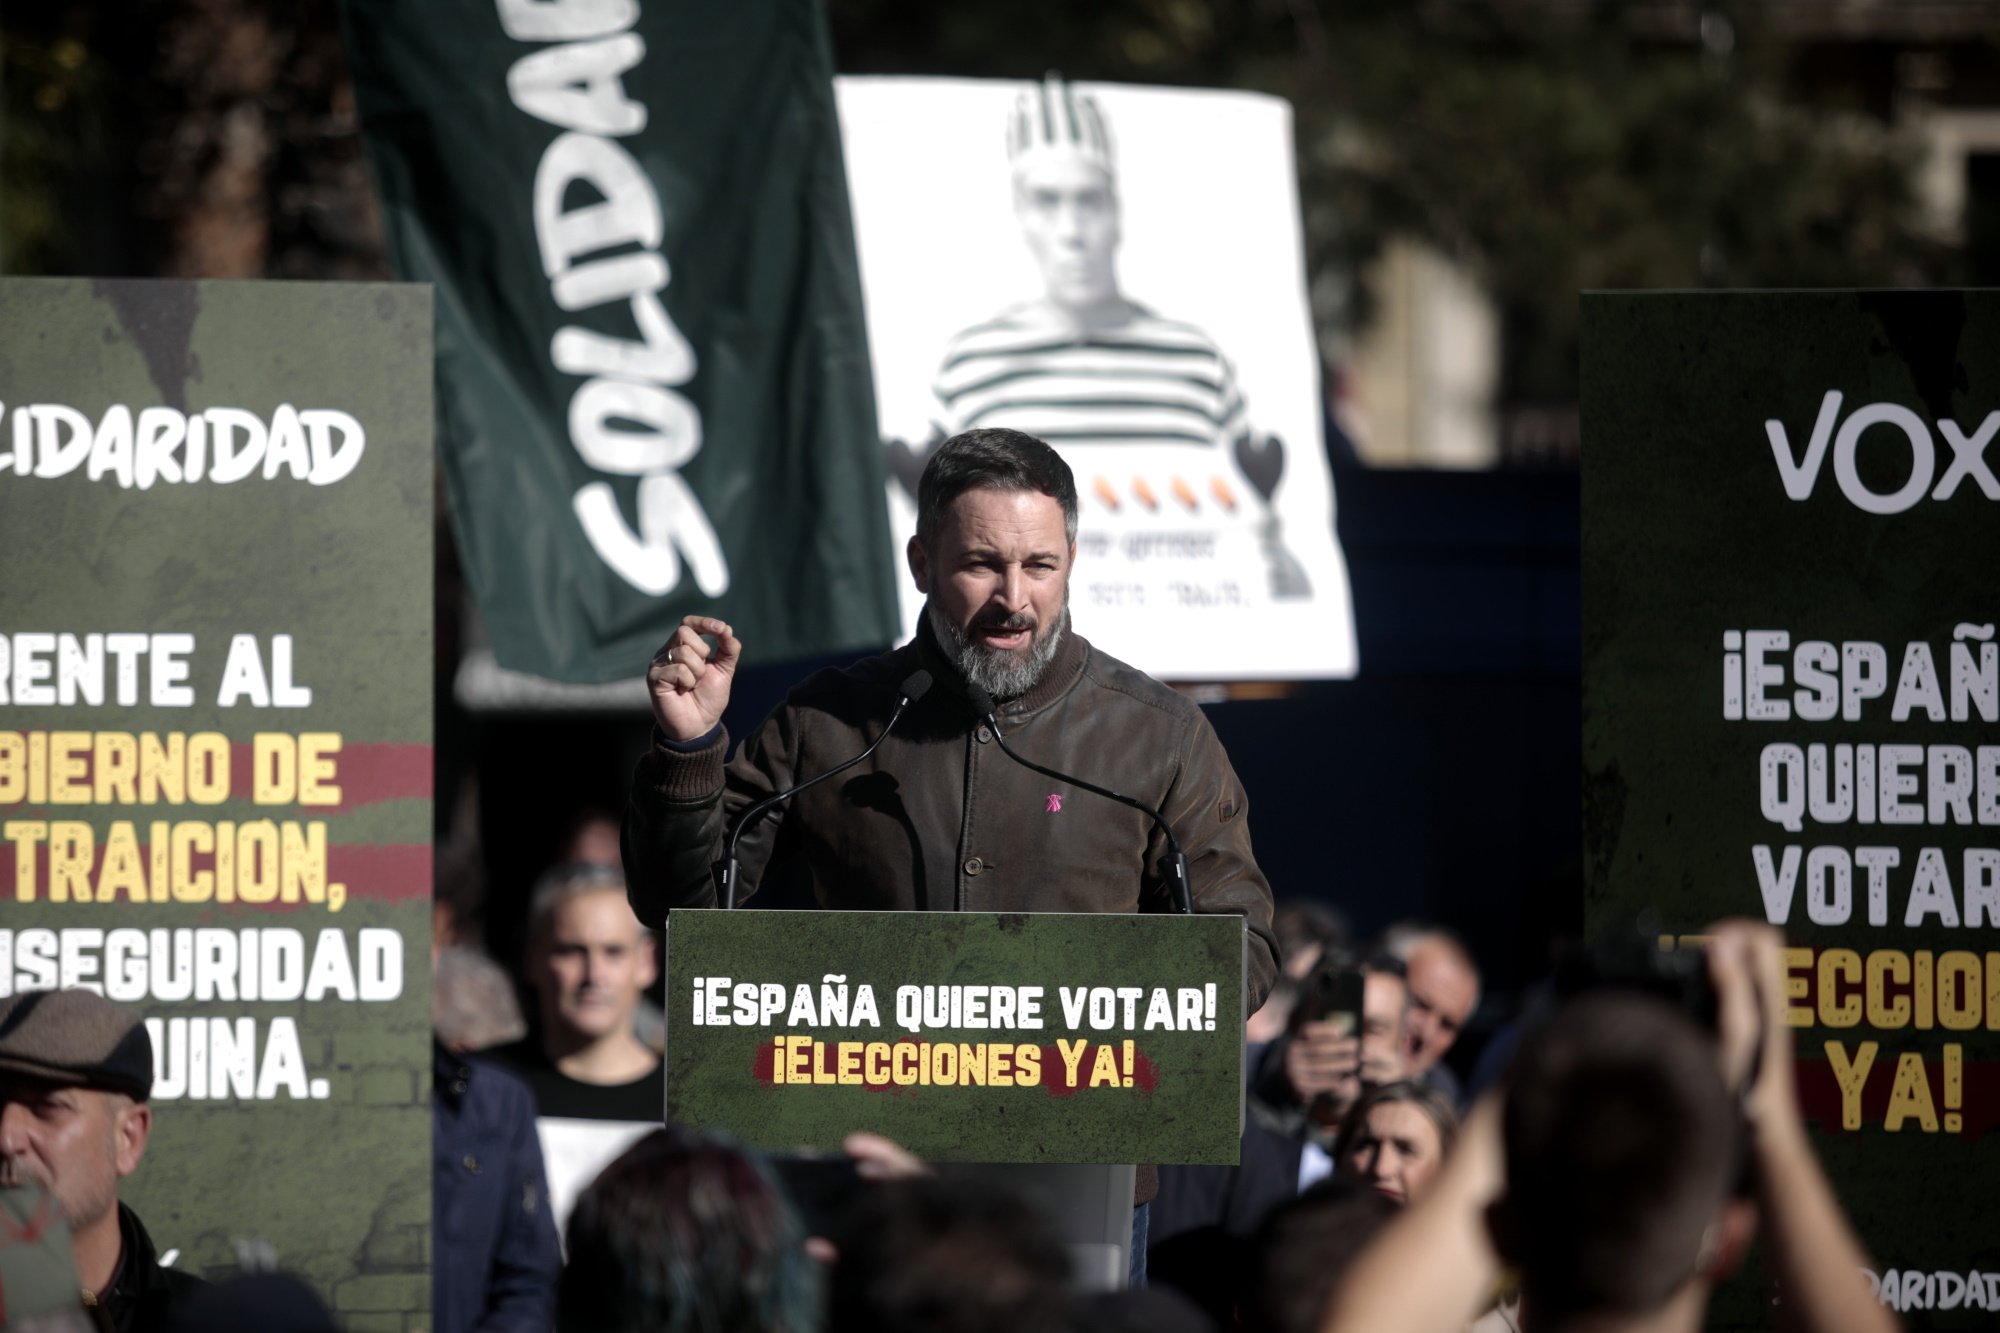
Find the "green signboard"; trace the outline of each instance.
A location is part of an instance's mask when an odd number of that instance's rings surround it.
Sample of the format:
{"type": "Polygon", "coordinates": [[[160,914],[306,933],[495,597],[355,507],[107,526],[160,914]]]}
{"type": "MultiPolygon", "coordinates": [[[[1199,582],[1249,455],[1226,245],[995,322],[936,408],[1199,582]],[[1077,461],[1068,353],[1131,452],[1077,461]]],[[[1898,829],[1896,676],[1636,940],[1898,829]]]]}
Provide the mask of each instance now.
{"type": "Polygon", "coordinates": [[[1234,916],[710,911],[672,912],[667,931],[668,1118],[729,1133],[765,1149],[830,1148],[855,1129],[879,1132],[933,1161],[1234,1164],[1241,1137],[1243,922],[1234,916]]]}
{"type": "MultiPolygon", "coordinates": [[[[1751,916],[1781,925],[1791,946],[1786,998],[1796,1035],[1802,1101],[1840,1195],[1871,1253],[1876,1291],[1914,1326],[1989,1327],[2000,1304],[2000,1141],[2000,591],[2000,291],[1591,295],[1584,298],[1584,588],[1587,925],[1600,938],[1651,912],[1647,928],[1678,937],[1723,916],[1751,916]]],[[[1762,1324],[1747,1288],[1721,1322],[1762,1324]]]]}
{"type": "Polygon", "coordinates": [[[13,280],[0,282],[0,682],[0,994],[80,984],[144,1014],[156,1059],[151,1143],[120,1192],[176,1266],[213,1278],[271,1260],[310,1279],[354,1333],[427,1323],[430,1159],[428,966],[431,803],[431,302],[427,289],[384,285],[13,280]]]}

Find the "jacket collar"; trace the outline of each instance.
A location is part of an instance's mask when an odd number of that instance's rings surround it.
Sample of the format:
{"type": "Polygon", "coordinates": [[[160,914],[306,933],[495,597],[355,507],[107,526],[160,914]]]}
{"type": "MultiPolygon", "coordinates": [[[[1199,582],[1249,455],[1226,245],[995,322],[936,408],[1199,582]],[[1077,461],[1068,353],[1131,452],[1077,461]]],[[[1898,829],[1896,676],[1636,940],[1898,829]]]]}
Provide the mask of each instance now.
{"type": "MultiPolygon", "coordinates": [[[[1054,657],[1035,686],[1018,698],[998,703],[1001,716],[1024,716],[1035,713],[1062,698],[1080,679],[1090,654],[1090,644],[1075,632],[1073,619],[1065,632],[1054,657]]],[[[919,616],[919,628],[914,641],[918,659],[940,684],[948,683],[956,696],[964,700],[966,689],[964,678],[935,636],[927,610],[919,616]]]]}
{"type": "Polygon", "coordinates": [[[103,1305],[138,1295],[148,1288],[148,1280],[158,1265],[157,1253],[151,1238],[133,1210],[121,1200],[117,1206],[121,1247],[120,1257],[111,1278],[96,1295],[96,1304],[103,1305]]]}

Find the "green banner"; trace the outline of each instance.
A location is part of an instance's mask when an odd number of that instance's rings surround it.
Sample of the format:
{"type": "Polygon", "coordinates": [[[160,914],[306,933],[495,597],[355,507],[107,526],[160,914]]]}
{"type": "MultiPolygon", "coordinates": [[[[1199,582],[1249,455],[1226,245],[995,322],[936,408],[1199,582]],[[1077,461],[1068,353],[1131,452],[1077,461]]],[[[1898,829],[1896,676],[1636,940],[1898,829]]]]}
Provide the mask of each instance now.
{"type": "MultiPolygon", "coordinates": [[[[1873,1258],[1876,1290],[1915,1327],[1990,1327],[2000,1295],[1992,1204],[2000,1183],[2000,809],[2000,579],[2000,378],[2000,292],[1818,292],[1585,296],[1584,301],[1584,593],[1587,924],[1598,939],[1649,911],[1648,929],[1678,937],[1723,916],[1761,917],[1783,927],[1791,948],[1786,998],[1797,1035],[1801,1098],[1841,1197],[1873,1258]]],[[[1763,1325],[1755,1293],[1744,1287],[1716,1326],[1763,1325]]]]}
{"type": "Polygon", "coordinates": [[[502,666],[579,684],[634,678],[685,612],[723,613],[766,660],[887,645],[898,633],[882,463],[824,23],[816,0],[549,3],[545,0],[346,0],[350,55],[399,273],[437,288],[440,437],[458,546],[502,666]]]}
{"type": "Polygon", "coordinates": [[[0,993],[87,985],[145,1015],[157,1063],[150,1145],[119,1193],[178,1267],[218,1279],[263,1256],[311,1280],[353,1333],[424,1326],[429,1305],[429,899],[431,870],[432,402],[429,292],[390,285],[8,279],[0,288],[0,552],[8,580],[0,642],[0,993]]]}
{"type": "Polygon", "coordinates": [[[1242,1128],[1243,921],[1236,917],[1152,915],[701,911],[672,912],[667,931],[668,1118],[726,1132],[765,1149],[837,1148],[845,1133],[878,1131],[931,1161],[1235,1164],[1242,1128]]]}

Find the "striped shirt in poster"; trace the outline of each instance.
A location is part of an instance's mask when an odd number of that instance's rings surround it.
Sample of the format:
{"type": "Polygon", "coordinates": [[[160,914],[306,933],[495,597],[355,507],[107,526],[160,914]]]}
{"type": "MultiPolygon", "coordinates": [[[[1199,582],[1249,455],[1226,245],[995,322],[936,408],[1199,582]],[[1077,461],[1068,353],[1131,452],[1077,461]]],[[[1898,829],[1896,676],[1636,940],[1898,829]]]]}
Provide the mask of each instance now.
{"type": "Polygon", "coordinates": [[[1231,365],[1205,333],[1191,324],[1165,319],[1135,304],[1131,318],[1116,327],[1079,333],[1031,319],[1032,306],[1016,307],[953,337],[933,385],[942,436],[981,426],[1008,426],[1057,445],[1177,443],[1221,447],[1247,434],[1247,413],[1231,365]]]}

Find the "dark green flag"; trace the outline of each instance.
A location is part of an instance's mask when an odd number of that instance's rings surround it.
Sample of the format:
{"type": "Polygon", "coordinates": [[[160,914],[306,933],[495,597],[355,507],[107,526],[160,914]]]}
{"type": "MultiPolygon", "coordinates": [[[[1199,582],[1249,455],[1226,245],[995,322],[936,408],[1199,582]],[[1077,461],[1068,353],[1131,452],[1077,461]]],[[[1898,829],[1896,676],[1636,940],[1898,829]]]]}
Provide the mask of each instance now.
{"type": "Polygon", "coordinates": [[[727,616],[760,658],[798,656],[888,644],[897,629],[872,386],[824,23],[816,0],[648,3],[637,0],[347,0],[346,13],[357,91],[400,274],[436,285],[440,437],[460,550],[502,665],[561,680],[596,683],[637,674],[681,614],[702,609],[727,616]]]}

